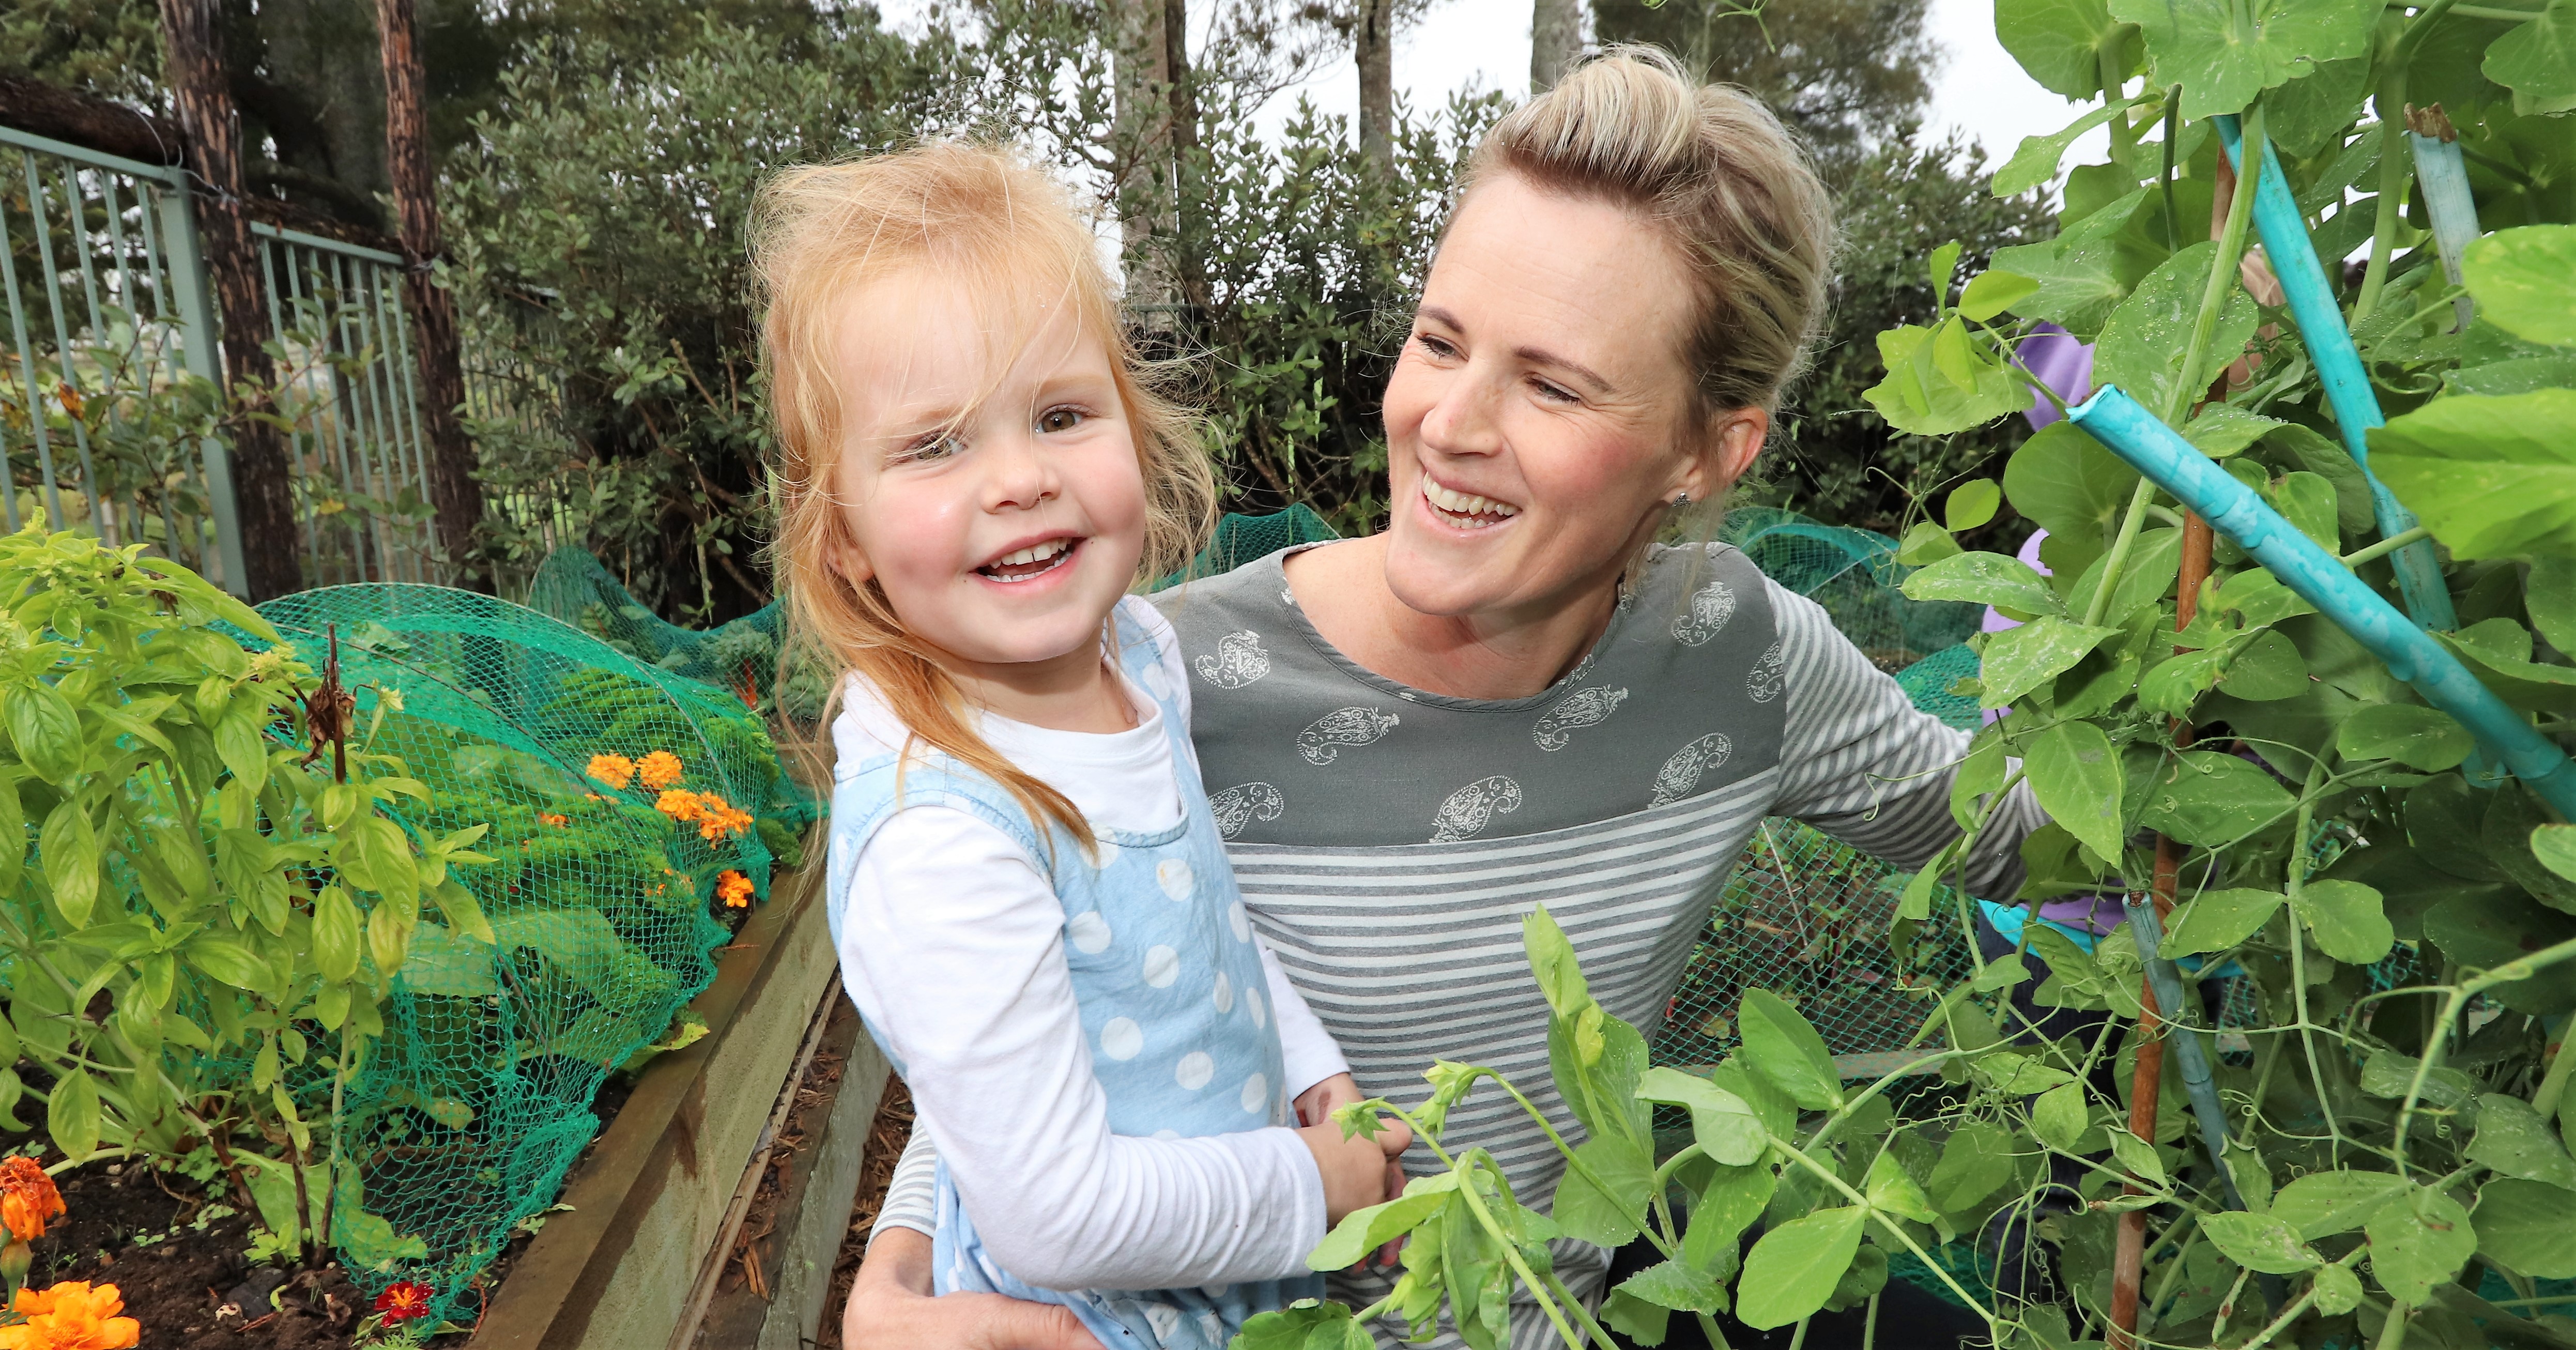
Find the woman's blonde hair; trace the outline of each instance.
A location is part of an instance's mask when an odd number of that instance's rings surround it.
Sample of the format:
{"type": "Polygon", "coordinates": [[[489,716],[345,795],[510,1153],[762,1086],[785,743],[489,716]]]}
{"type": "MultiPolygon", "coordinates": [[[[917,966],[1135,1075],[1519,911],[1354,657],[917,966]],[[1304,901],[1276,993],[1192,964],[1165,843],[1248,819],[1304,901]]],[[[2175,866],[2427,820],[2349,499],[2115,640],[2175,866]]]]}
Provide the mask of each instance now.
{"type": "Polygon", "coordinates": [[[1005,786],[1035,818],[1053,818],[1087,845],[1091,830],[1069,799],[997,753],[978,733],[960,690],[932,647],[905,629],[875,579],[854,586],[831,561],[856,545],[832,485],[854,418],[838,379],[848,298],[873,282],[896,276],[932,277],[967,289],[994,333],[995,382],[1052,311],[1069,307],[1085,333],[1107,346],[1142,470],[1149,512],[1138,583],[1180,571],[1211,527],[1217,493],[1193,419],[1160,391],[1162,380],[1130,344],[1091,230],[1059,184],[1006,149],[963,143],[938,143],[855,162],[791,168],[763,184],[753,214],[752,255],[766,310],[761,337],[781,457],[774,477],[780,522],[771,562],[790,601],[790,646],[818,652],[834,670],[835,698],[850,671],[864,676],[917,739],[1005,786]]]}
{"type": "Polygon", "coordinates": [[[1497,173],[1510,173],[1543,190],[1602,201],[1627,209],[1667,237],[1692,277],[1697,293],[1682,356],[1694,379],[1700,420],[1742,408],[1776,411],[1783,389],[1803,371],[1824,319],[1826,294],[1838,236],[1828,196],[1798,142],[1760,102],[1735,87],[1696,84],[1669,53],[1645,46],[1614,46],[1568,73],[1555,87],[1506,115],[1483,138],[1468,169],[1467,189],[1497,173]]]}

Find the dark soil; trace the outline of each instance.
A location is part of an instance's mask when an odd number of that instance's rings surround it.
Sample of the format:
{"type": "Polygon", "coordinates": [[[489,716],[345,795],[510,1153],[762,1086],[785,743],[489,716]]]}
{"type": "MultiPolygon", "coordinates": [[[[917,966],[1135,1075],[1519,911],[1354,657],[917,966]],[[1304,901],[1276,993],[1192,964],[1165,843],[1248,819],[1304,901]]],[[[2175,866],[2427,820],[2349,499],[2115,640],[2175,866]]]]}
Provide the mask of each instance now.
{"type": "MultiPolygon", "coordinates": [[[[772,1250],[782,1201],[798,1154],[808,1147],[829,1117],[848,1056],[826,1050],[815,1053],[797,1087],[792,1104],[774,1140],[755,1194],[734,1240],[716,1291],[720,1298],[749,1285],[754,1295],[767,1302],[775,1281],[781,1253],[772,1250]]],[[[860,1014],[846,998],[834,998],[825,1044],[848,1044],[860,1014]]]]}
{"type": "Polygon", "coordinates": [[[815,1350],[841,1350],[842,1313],[897,1164],[910,1135],[915,1112],[907,1088],[899,1077],[890,1076],[866,1142],[863,1172],[849,1226],[836,1262],[815,1350]]]}

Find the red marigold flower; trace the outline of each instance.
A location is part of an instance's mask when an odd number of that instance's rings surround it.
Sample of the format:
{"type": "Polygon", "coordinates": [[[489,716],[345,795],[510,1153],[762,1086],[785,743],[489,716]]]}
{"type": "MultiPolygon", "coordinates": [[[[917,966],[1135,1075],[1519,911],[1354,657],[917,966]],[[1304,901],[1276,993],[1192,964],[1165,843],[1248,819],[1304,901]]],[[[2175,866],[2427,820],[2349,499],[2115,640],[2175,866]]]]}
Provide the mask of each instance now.
{"type": "Polygon", "coordinates": [[[430,1286],[412,1281],[400,1281],[386,1288],[374,1301],[373,1308],[388,1325],[427,1316],[429,1303],[435,1292],[430,1286]]]}
{"type": "Polygon", "coordinates": [[[5,1226],[13,1240],[24,1242],[43,1236],[48,1218],[66,1214],[66,1207],[52,1179],[35,1159],[18,1154],[0,1162],[0,1224],[5,1226]]]}
{"type": "Polygon", "coordinates": [[[119,1288],[111,1283],[94,1286],[82,1281],[68,1281],[41,1291],[22,1287],[14,1297],[10,1310],[25,1320],[0,1329],[0,1350],[130,1350],[140,1343],[139,1321],[120,1315],[124,1306],[119,1288]]]}

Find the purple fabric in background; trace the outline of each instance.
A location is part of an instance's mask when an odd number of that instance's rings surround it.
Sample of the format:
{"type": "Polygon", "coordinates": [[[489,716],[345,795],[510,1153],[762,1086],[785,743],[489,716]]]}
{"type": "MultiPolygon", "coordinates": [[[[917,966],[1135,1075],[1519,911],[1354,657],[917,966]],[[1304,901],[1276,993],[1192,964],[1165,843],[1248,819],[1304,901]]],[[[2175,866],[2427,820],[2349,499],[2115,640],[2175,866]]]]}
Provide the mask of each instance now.
{"type": "MultiPolygon", "coordinates": [[[[2057,324],[2041,323],[2017,350],[2024,365],[2070,405],[2089,397],[2094,352],[2093,345],[2079,341],[2057,324]]],[[[2058,409],[2034,386],[2032,392],[2033,406],[2024,414],[2035,431],[2061,419],[2058,409]]]]}

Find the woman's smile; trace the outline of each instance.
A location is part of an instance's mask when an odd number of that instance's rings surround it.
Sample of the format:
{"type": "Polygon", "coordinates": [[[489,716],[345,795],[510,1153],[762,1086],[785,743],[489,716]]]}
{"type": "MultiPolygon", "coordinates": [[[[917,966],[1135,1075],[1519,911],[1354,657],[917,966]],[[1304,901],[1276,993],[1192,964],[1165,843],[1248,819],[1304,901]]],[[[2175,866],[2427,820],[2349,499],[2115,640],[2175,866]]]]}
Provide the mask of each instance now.
{"type": "Polygon", "coordinates": [[[1435,521],[1460,530],[1484,530],[1506,523],[1521,513],[1519,506],[1477,494],[1457,490],[1441,484],[1426,472],[1421,475],[1421,499],[1435,521]]]}

